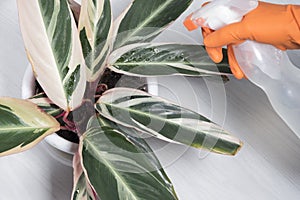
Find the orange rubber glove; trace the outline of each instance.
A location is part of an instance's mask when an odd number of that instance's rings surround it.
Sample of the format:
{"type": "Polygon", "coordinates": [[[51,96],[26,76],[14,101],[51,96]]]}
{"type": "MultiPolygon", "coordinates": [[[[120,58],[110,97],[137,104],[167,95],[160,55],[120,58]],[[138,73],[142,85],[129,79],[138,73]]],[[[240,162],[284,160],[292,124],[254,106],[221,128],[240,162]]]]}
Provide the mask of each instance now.
{"type": "Polygon", "coordinates": [[[240,43],[246,40],[251,40],[272,45],[282,50],[291,49],[300,49],[300,5],[281,5],[262,2],[259,2],[258,7],[244,16],[241,22],[230,24],[216,31],[213,31],[208,28],[202,28],[202,32],[204,40],[204,44],[209,55],[214,62],[219,63],[223,58],[221,47],[227,45],[228,49],[228,58],[231,69],[236,78],[240,79],[244,77],[244,75],[237,62],[234,55],[232,46],[240,43]]]}

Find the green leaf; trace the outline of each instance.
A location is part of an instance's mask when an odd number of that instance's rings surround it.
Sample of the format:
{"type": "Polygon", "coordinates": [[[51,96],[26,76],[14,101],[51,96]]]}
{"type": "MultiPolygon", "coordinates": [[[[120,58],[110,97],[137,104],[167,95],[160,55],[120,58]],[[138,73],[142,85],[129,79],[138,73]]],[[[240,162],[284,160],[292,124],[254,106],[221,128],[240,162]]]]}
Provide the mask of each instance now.
{"type": "Polygon", "coordinates": [[[139,200],[143,199],[148,200],[164,199],[165,200],[177,198],[172,185],[162,169],[157,159],[150,149],[145,148],[145,143],[141,143],[141,141],[127,135],[125,135],[119,131],[109,126],[109,122],[106,125],[101,127],[92,127],[81,137],[80,148],[85,173],[101,200],[111,200],[126,199],[139,200]]]}
{"type": "Polygon", "coordinates": [[[82,7],[80,16],[79,23],[80,38],[87,67],[87,72],[88,80],[93,81],[98,78],[99,74],[103,71],[103,67],[105,66],[105,61],[108,54],[109,44],[111,39],[112,15],[111,11],[110,0],[82,0],[82,7]]]}
{"type": "Polygon", "coordinates": [[[39,142],[45,137],[54,132],[60,129],[60,125],[54,118],[47,114],[43,112],[34,104],[28,101],[10,98],[0,98],[0,156],[15,153],[26,150],[30,148],[39,142]]]}
{"type": "Polygon", "coordinates": [[[192,0],[134,0],[130,6],[119,18],[116,23],[117,27],[119,25],[115,42],[114,49],[116,49],[122,46],[135,43],[149,42],[153,39],[165,29],[168,25],[179,17],[188,7],[191,4],[192,0]]]}
{"type": "Polygon", "coordinates": [[[219,126],[213,123],[202,115],[174,104],[162,99],[138,90],[126,88],[114,88],[106,92],[101,96],[96,105],[96,108],[99,113],[110,120],[128,127],[132,127],[139,130],[147,133],[158,138],[170,141],[174,141],[198,148],[204,148],[217,153],[233,155],[241,148],[242,142],[229,134],[219,126]]]}
{"type": "MultiPolygon", "coordinates": [[[[209,57],[204,47],[200,45],[178,44],[139,44],[135,45],[128,45],[113,52],[109,59],[109,68],[114,71],[133,76],[159,76],[181,74],[179,75],[194,76],[223,75],[227,75],[231,74],[227,58],[226,56],[221,63],[215,64],[209,57]]],[[[227,55],[225,48],[222,54],[227,55]]]]}
{"type": "Polygon", "coordinates": [[[73,16],[68,4],[67,0],[50,0],[46,1],[42,0],[18,0],[19,19],[22,34],[28,58],[33,68],[37,80],[50,99],[57,105],[65,110],[72,110],[81,104],[82,98],[84,94],[86,81],[84,61],[77,29],[73,16]]]}

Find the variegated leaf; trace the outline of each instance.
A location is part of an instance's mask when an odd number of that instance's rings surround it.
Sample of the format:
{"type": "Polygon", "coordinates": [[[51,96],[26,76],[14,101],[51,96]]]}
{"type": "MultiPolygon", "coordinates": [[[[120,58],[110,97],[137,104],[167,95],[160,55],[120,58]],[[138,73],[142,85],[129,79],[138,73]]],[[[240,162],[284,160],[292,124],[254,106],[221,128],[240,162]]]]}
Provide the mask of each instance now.
{"type": "Polygon", "coordinates": [[[34,104],[26,100],[23,100],[11,98],[0,98],[0,156],[11,154],[26,150],[30,148],[35,145],[48,135],[60,129],[60,124],[51,116],[43,112],[34,104]]]}
{"type": "Polygon", "coordinates": [[[148,133],[161,139],[167,140],[171,140],[198,148],[204,148],[217,153],[235,155],[242,145],[241,141],[231,136],[219,126],[213,123],[209,120],[201,115],[190,110],[181,107],[157,97],[152,96],[149,94],[138,90],[126,88],[114,88],[106,92],[101,96],[96,105],[96,108],[100,114],[109,119],[125,126],[129,126],[148,133]]]}
{"type": "MultiPolygon", "coordinates": [[[[154,157],[151,159],[155,160],[157,158],[153,159],[156,156],[150,152],[152,152],[152,150],[148,145],[144,139],[149,137],[149,135],[140,130],[129,126],[125,126],[119,123],[117,123],[106,118],[100,115],[100,116],[95,117],[95,119],[89,121],[88,127],[98,127],[96,126],[105,127],[109,127],[117,130],[121,132],[129,138],[138,142],[140,147],[141,148],[142,148],[147,152],[149,152],[148,154],[150,157],[154,157]]],[[[158,161],[157,160],[157,165],[160,165],[158,161]]]]}
{"type": "Polygon", "coordinates": [[[77,181],[75,182],[76,184],[74,186],[74,191],[72,193],[72,200],[96,200],[96,198],[92,195],[94,194],[90,194],[87,187],[88,187],[88,185],[87,181],[83,172],[82,172],[79,177],[77,181]]]}
{"type": "Polygon", "coordinates": [[[19,20],[25,46],[28,58],[32,66],[36,78],[47,95],[54,103],[65,110],[72,110],[76,107],[81,104],[82,98],[84,94],[86,81],[85,70],[85,66],[83,57],[77,28],[70,9],[67,0],[18,0],[19,20]]]}
{"type": "Polygon", "coordinates": [[[148,42],[150,41],[163,31],[168,25],[179,17],[188,7],[191,4],[192,0],[134,0],[130,6],[126,10],[116,21],[116,30],[114,34],[116,35],[116,39],[114,45],[114,50],[122,46],[135,43],[148,42]]]}
{"type": "Polygon", "coordinates": [[[178,199],[171,183],[161,168],[159,162],[151,150],[147,151],[143,143],[142,145],[139,140],[127,136],[117,130],[110,127],[107,123],[106,126],[90,128],[81,138],[80,147],[80,151],[83,162],[84,170],[88,178],[101,200],[135,199],[133,200],[148,199],[162,199],[166,200],[173,199],[178,199]]]}
{"type": "Polygon", "coordinates": [[[80,38],[83,49],[83,52],[87,67],[87,71],[88,81],[93,81],[98,78],[99,74],[103,71],[103,67],[105,66],[105,62],[109,51],[109,46],[111,38],[110,34],[112,25],[112,15],[111,11],[110,0],[82,0],[81,14],[80,15],[79,24],[80,38]]]}
{"type": "Polygon", "coordinates": [[[45,112],[54,117],[59,115],[65,110],[63,110],[54,104],[45,94],[46,93],[40,93],[28,99],[31,102],[35,104],[41,109],[45,112]]]}
{"type": "Polygon", "coordinates": [[[74,177],[73,175],[74,181],[74,183],[72,195],[72,200],[97,200],[99,199],[96,194],[97,193],[93,192],[93,188],[92,187],[86,178],[82,168],[80,156],[78,152],[74,155],[73,160],[73,169],[74,177]]]}
{"type": "MultiPolygon", "coordinates": [[[[178,74],[188,76],[197,76],[220,75],[227,75],[231,74],[227,58],[226,56],[221,63],[215,64],[209,57],[204,47],[199,45],[167,44],[135,44],[133,45],[129,45],[116,50],[109,56],[109,68],[119,73],[127,74],[133,76],[158,76],[178,74]]],[[[222,54],[227,55],[225,48],[222,54]]]]}

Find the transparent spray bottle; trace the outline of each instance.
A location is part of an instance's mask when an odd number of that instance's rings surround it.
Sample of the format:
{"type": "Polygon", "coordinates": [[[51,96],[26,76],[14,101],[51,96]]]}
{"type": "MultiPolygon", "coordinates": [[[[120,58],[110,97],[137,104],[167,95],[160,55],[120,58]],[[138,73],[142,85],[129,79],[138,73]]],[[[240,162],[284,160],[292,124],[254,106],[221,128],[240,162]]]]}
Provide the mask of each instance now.
{"type": "MultiPolygon", "coordinates": [[[[274,109],[300,139],[300,69],[293,65],[289,59],[287,53],[278,49],[271,45],[263,44],[248,40],[238,45],[233,46],[235,56],[243,72],[248,79],[263,90],[266,94],[274,109]]],[[[197,26],[207,27],[214,30],[217,30],[225,25],[241,21],[243,16],[252,10],[256,8],[258,4],[258,0],[215,0],[189,15],[184,23],[189,30],[193,30],[199,27],[197,26]]]]}

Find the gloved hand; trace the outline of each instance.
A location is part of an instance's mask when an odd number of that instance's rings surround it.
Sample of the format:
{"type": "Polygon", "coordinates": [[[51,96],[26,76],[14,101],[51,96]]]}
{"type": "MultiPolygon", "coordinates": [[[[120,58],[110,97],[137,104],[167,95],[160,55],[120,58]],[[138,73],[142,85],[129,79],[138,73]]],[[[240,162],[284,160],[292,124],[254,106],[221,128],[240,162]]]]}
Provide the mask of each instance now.
{"type": "Polygon", "coordinates": [[[300,49],[300,5],[281,5],[262,2],[259,2],[258,7],[244,16],[241,22],[230,24],[218,30],[213,31],[208,28],[202,28],[202,32],[204,40],[204,44],[206,47],[208,53],[212,60],[217,63],[223,59],[221,46],[228,45],[228,54],[229,64],[234,75],[239,79],[243,78],[244,76],[234,56],[232,45],[238,44],[246,40],[253,40],[262,43],[270,44],[282,50],[291,49],[300,49]]]}

